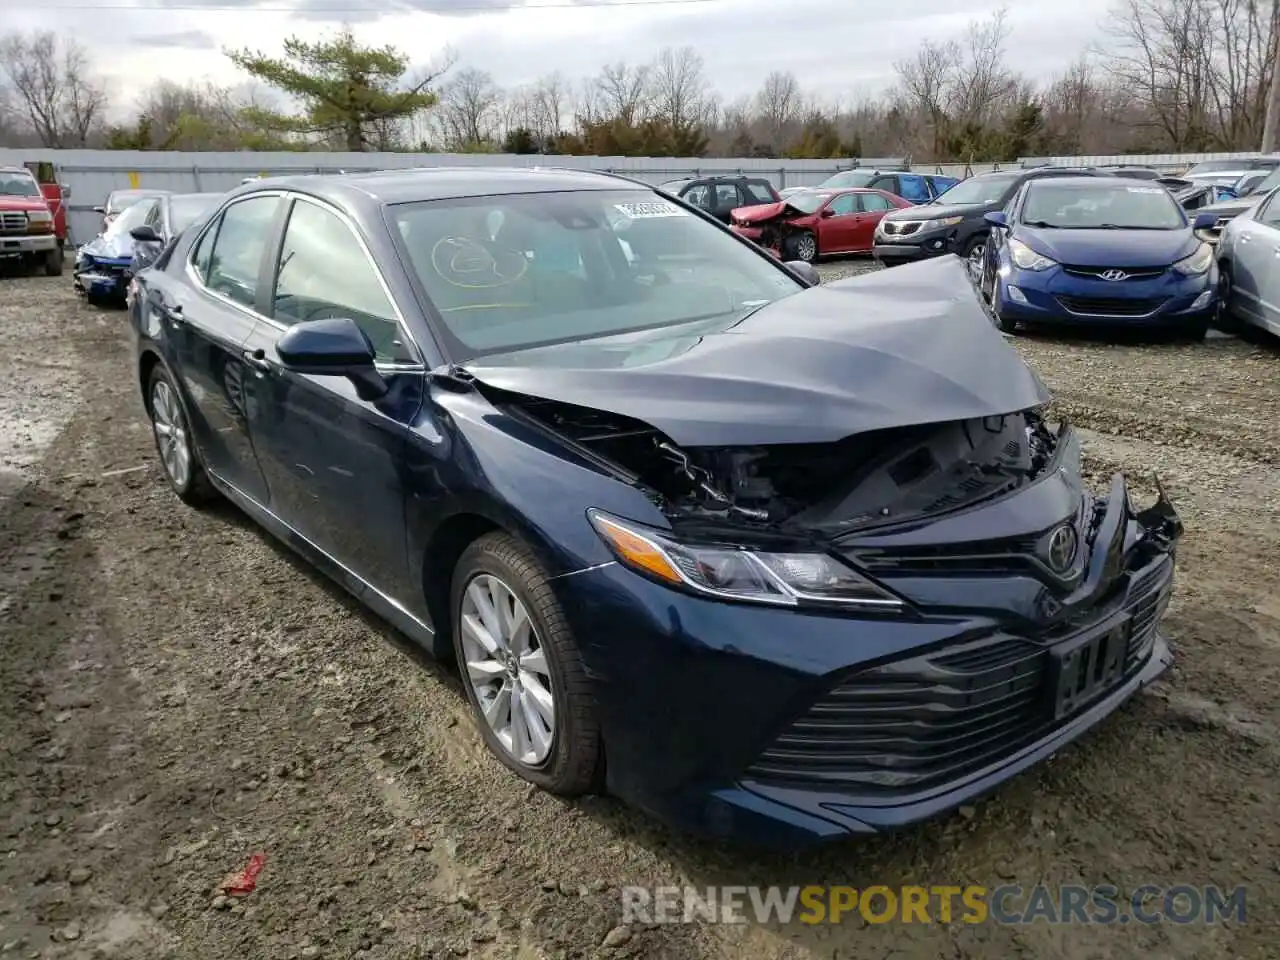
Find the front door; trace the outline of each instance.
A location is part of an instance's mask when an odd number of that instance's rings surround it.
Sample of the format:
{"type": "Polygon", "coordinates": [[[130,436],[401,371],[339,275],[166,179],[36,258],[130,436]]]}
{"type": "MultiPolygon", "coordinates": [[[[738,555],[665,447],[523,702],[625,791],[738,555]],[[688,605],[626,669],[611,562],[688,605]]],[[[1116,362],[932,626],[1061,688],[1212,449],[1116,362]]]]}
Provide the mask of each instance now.
{"type": "Polygon", "coordinates": [[[194,279],[192,284],[167,282],[167,273],[155,273],[145,308],[154,312],[164,327],[171,368],[180,379],[194,437],[208,470],[263,506],[269,501],[268,489],[249,437],[245,385],[247,376],[242,349],[259,320],[254,308],[266,249],[284,200],[280,195],[259,195],[232,203],[212,221],[194,245],[188,268],[194,279]]]}
{"type": "Polygon", "coordinates": [[[854,248],[858,231],[858,212],[857,195],[852,193],[835,196],[828,204],[826,209],[829,213],[820,220],[820,237],[819,248],[822,253],[835,253],[848,252],[854,248]]]}
{"type": "Polygon", "coordinates": [[[316,200],[296,196],[289,211],[268,309],[271,321],[260,324],[244,347],[251,370],[250,432],[271,493],[273,512],[348,570],[409,610],[420,608],[421,585],[410,582],[407,558],[405,451],[414,418],[422,404],[426,374],[379,272],[351,224],[340,213],[316,200]],[[279,337],[296,322],[339,317],[355,319],[375,349],[379,369],[390,388],[386,396],[374,401],[362,399],[346,377],[305,375],[283,368],[274,347],[279,337]]]}
{"type": "Polygon", "coordinates": [[[854,245],[851,249],[860,252],[873,249],[875,229],[886,212],[895,208],[888,198],[878,193],[865,193],[858,195],[859,214],[857,220],[857,227],[853,241],[854,245]]]}
{"type": "Polygon", "coordinates": [[[1234,279],[1239,301],[1246,311],[1268,326],[1280,325],[1280,198],[1280,191],[1276,191],[1262,203],[1251,220],[1243,223],[1233,249],[1237,274],[1234,279]]]}

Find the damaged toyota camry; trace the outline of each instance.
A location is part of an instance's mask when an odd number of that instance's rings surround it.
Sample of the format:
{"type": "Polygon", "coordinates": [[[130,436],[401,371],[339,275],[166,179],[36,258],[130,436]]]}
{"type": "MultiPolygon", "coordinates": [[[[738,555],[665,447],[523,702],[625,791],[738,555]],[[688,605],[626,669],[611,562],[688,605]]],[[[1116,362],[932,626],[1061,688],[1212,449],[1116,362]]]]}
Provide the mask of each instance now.
{"type": "Polygon", "coordinates": [[[704,834],[783,847],[894,828],[940,814],[986,792],[1077,738],[1164,670],[1171,656],[1158,627],[1170,596],[1181,521],[1164,493],[1140,510],[1119,475],[1102,491],[1083,483],[1078,436],[1047,414],[1048,391],[986,318],[963,264],[953,256],[822,286],[693,209],[630,180],[586,171],[445,169],[269,180],[242,186],[134,279],[130,298],[138,383],[166,476],[179,498],[194,505],[223,495],[438,657],[455,660],[483,742],[518,776],[562,796],[605,790],[671,823],[704,834]]]}

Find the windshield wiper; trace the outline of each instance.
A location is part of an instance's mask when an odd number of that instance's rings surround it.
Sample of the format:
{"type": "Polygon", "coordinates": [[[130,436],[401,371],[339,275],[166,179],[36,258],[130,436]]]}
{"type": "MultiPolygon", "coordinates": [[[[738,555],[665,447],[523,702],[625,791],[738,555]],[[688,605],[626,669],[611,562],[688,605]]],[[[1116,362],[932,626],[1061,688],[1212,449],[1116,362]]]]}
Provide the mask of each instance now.
{"type": "Polygon", "coordinates": [[[1057,228],[1058,225],[1042,220],[1024,220],[1022,224],[1035,228],[1057,228]]]}

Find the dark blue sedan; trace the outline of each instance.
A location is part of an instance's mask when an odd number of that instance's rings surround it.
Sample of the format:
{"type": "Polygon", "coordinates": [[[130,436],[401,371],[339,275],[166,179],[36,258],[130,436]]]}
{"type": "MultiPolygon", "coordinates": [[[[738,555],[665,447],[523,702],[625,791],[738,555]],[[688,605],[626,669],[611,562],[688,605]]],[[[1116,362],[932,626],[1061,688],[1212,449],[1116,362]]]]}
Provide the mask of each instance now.
{"type": "Polygon", "coordinates": [[[810,268],[778,263],[698,210],[619,176],[552,170],[444,169],[269,180],[240,187],[135,279],[131,299],[137,380],[168,482],[191,505],[223,495],[435,655],[456,662],[483,741],[518,776],[563,796],[604,789],[666,820],[703,833],[783,846],[898,827],[955,808],[1051,754],[1106,717],[1171,661],[1158,624],[1170,597],[1180,520],[1166,497],[1136,512],[1121,476],[1097,493],[1082,483],[1079,442],[1070,428],[1046,421],[1047,390],[992,326],[955,257],[818,287],[810,268]]]}
{"type": "Polygon", "coordinates": [[[1002,211],[985,215],[992,227],[979,282],[997,323],[1004,332],[1014,332],[1020,324],[1141,326],[1203,339],[1216,310],[1217,269],[1213,249],[1197,233],[1212,226],[1213,215],[1206,214],[1191,220],[1164,186],[1128,178],[1074,177],[1066,176],[1029,180],[1002,211]]]}

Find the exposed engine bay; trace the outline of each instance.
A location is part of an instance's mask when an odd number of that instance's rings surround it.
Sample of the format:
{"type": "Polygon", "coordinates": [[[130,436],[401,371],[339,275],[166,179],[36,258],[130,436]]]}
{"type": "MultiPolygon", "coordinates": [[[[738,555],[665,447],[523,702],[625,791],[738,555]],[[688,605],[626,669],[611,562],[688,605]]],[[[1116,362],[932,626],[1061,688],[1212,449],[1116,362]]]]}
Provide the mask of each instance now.
{"type": "Polygon", "coordinates": [[[644,489],[670,520],[730,521],[736,525],[786,527],[832,534],[937,514],[1005,493],[1037,478],[1053,458],[1059,437],[1037,411],[861,433],[833,443],[787,444],[753,447],[681,447],[642,421],[556,401],[506,394],[499,402],[516,416],[547,431],[586,458],[644,489]]]}

